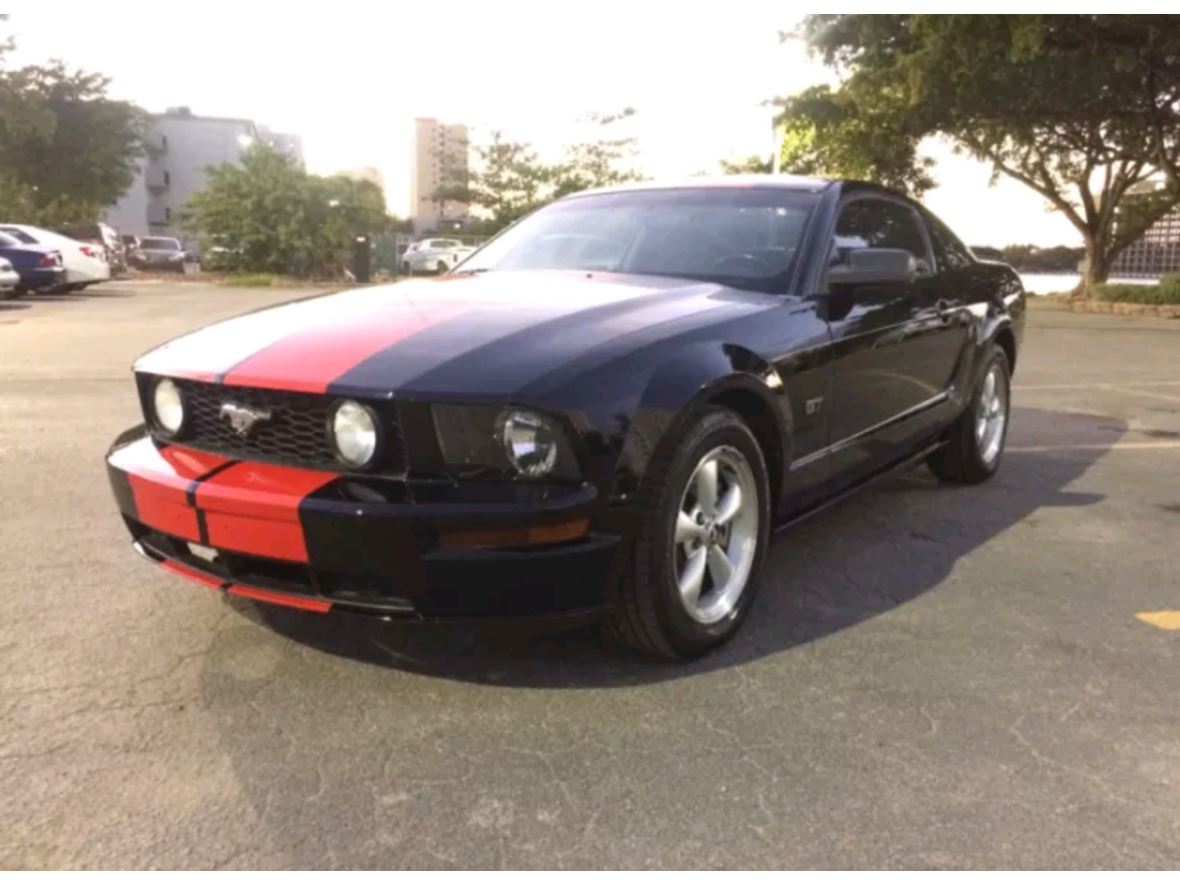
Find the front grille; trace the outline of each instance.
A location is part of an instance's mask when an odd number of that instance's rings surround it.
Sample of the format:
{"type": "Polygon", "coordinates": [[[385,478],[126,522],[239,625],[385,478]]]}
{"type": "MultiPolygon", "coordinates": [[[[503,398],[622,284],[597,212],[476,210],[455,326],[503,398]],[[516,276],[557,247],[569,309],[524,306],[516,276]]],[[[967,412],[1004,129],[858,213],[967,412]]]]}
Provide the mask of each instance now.
{"type": "MultiPolygon", "coordinates": [[[[328,433],[329,416],[333,398],[322,395],[252,388],[234,387],[179,379],[175,379],[185,401],[187,423],[180,442],[191,447],[246,460],[258,460],[314,469],[339,471],[344,467],[335,457],[328,433]],[[271,412],[270,419],[259,423],[247,438],[239,435],[221,414],[222,405],[228,402],[271,412]]],[[[388,409],[378,410],[385,425],[385,449],[372,471],[384,474],[399,474],[405,471],[400,434],[388,409]]]]}

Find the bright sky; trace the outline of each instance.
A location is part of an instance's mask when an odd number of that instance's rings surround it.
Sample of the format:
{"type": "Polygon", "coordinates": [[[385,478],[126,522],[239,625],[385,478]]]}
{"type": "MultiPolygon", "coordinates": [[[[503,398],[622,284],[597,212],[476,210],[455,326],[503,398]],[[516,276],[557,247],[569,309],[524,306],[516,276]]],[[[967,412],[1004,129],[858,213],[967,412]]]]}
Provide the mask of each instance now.
{"type": "MultiPolygon", "coordinates": [[[[41,1],[15,4],[7,29],[18,39],[17,63],[61,58],[73,66],[108,74],[112,93],[154,111],[185,104],[198,114],[248,117],[273,129],[302,134],[308,168],[321,174],[374,165],[384,174],[390,210],[404,216],[408,208],[410,139],[415,116],[469,124],[475,141],[495,127],[550,154],[585,131],[577,123],[586,113],[638,109],[630,130],[638,139],[640,167],[650,177],[673,177],[717,169],[719,160],[770,152],[772,111],[762,102],[832,78],[798,41],[779,43],[778,31],[791,28],[800,14],[781,2],[728,0],[724,5],[607,0],[571,4],[499,0],[366,4],[340,2],[303,13],[291,4],[236,3],[78,5],[41,1]]],[[[939,185],[924,201],[968,242],[981,245],[1078,243],[1078,235],[1063,217],[1046,211],[1044,199],[1013,181],[989,187],[989,168],[933,144],[939,185]]]]}

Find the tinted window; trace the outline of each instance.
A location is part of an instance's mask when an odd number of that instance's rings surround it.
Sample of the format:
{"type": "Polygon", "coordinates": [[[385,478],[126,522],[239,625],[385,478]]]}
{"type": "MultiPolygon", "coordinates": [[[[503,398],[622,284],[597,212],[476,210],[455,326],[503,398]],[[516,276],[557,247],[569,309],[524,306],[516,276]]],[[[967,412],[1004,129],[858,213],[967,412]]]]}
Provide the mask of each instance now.
{"type": "Polygon", "coordinates": [[[883,248],[904,249],[910,252],[919,263],[919,271],[924,266],[929,271],[929,262],[926,244],[915,212],[901,204],[885,200],[869,199],[861,199],[848,203],[841,211],[836,229],[833,258],[838,261],[842,250],[857,248],[883,248]]]}
{"type": "Polygon", "coordinates": [[[793,268],[796,250],[817,196],[783,188],[706,188],[702,187],[599,194],[559,201],[524,219],[485,246],[462,266],[463,271],[545,269],[572,269],[700,279],[763,291],[780,291],[793,268]]]}
{"type": "Polygon", "coordinates": [[[934,216],[929,216],[927,220],[932,243],[937,261],[941,269],[961,269],[971,265],[973,261],[971,253],[946,225],[934,216]]]}
{"type": "Polygon", "coordinates": [[[15,228],[4,227],[0,229],[3,233],[7,234],[22,243],[31,244],[37,243],[37,240],[25,232],[15,228]]]}
{"type": "Polygon", "coordinates": [[[0,233],[0,247],[9,247],[18,246],[19,242],[14,238],[4,233],[0,233]]]}

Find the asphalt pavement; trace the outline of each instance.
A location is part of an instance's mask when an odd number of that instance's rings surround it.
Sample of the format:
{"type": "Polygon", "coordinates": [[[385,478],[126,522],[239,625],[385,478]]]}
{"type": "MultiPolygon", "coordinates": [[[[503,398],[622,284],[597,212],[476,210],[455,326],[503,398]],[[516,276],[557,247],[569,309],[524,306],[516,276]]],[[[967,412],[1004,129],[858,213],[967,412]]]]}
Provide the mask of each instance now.
{"type": "Polygon", "coordinates": [[[1180,629],[1180,532],[1180,322],[1072,314],[1052,305],[1034,309],[1016,369],[1010,445],[998,477],[983,487],[939,486],[924,468],[892,480],[793,529],[772,549],[762,592],[740,637],[721,651],[686,667],[652,663],[603,646],[591,629],[560,636],[468,628],[409,629],[255,607],[182,582],[136,558],[111,499],[102,459],[110,440],[139,418],[128,365],[143,349],[201,323],[308,292],[228,289],[193,283],[114,282],[80,293],[0,305],[0,867],[1180,867],[1180,629]]]}

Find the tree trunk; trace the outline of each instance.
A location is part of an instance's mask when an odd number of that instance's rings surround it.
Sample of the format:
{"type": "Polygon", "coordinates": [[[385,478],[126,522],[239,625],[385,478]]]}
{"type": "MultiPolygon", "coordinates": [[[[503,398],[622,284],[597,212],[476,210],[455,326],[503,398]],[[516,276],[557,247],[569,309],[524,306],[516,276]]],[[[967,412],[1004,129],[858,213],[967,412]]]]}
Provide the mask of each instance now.
{"type": "Polygon", "coordinates": [[[1111,261],[1105,238],[1087,236],[1085,242],[1085,254],[1082,267],[1082,279],[1073,293],[1073,298],[1097,299],[1096,285],[1105,282],[1109,275],[1111,261]]]}

